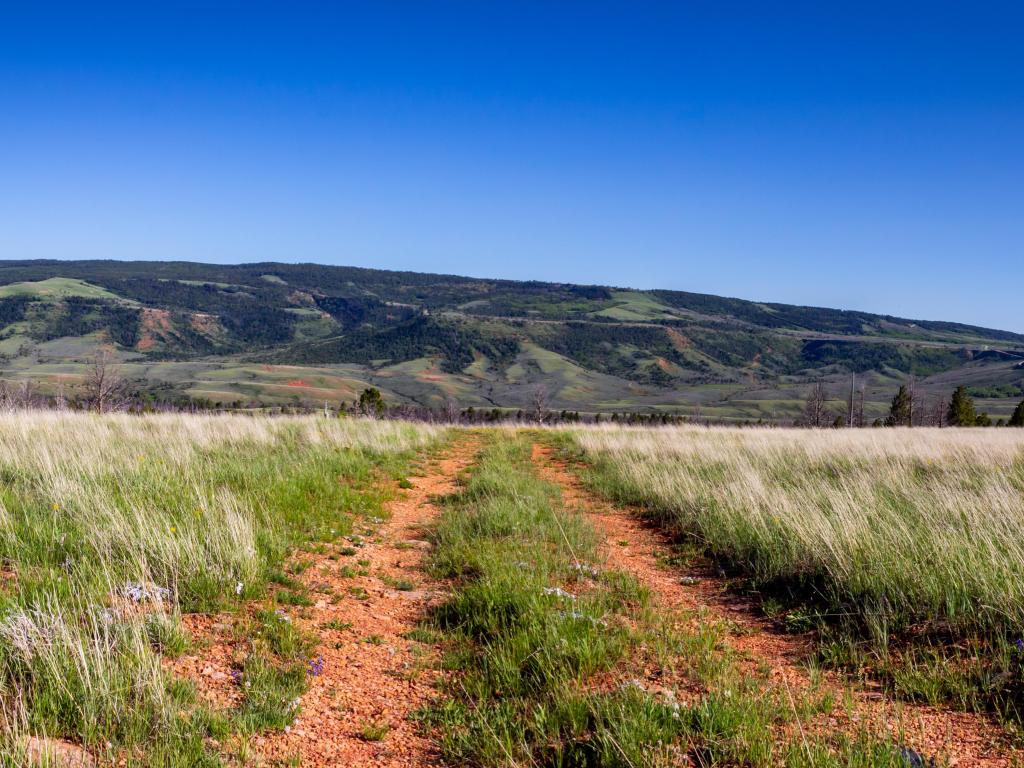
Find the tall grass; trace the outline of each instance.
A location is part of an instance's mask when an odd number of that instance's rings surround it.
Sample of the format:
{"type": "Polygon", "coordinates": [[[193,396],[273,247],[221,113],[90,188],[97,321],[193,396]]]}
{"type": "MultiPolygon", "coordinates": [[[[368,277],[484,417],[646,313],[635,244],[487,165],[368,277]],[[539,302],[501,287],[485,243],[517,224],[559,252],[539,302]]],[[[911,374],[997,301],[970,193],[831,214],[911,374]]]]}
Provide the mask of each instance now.
{"type": "MultiPolygon", "coordinates": [[[[766,680],[742,670],[720,640],[725,626],[714,621],[680,622],[669,606],[654,606],[646,589],[630,574],[606,568],[596,532],[586,518],[563,507],[558,487],[538,478],[529,459],[531,446],[525,437],[497,431],[462,491],[454,496],[437,525],[431,565],[437,576],[452,580],[452,595],[432,616],[432,625],[443,632],[448,644],[448,700],[436,705],[425,718],[438,727],[444,756],[452,765],[620,768],[666,768],[679,765],[814,768],[882,768],[906,765],[891,745],[861,733],[795,741],[783,732],[797,714],[793,699],[766,680]]],[[[798,693],[799,709],[810,711],[822,704],[798,693]]]]}
{"type": "Polygon", "coordinates": [[[942,620],[957,628],[1024,631],[1024,436],[1015,431],[927,430],[799,431],[677,428],[658,430],[582,430],[574,433],[579,446],[596,461],[604,488],[620,497],[649,506],[704,543],[710,551],[763,581],[799,579],[820,589],[835,603],[854,602],[892,620],[942,620]]]}
{"type": "Polygon", "coordinates": [[[25,732],[69,739],[98,752],[134,747],[132,760],[146,765],[201,765],[216,762],[201,741],[219,726],[197,707],[187,686],[166,676],[158,653],[176,645],[178,612],[223,608],[261,594],[290,549],[308,540],[334,538],[350,531],[352,516],[377,511],[382,494],[370,482],[378,472],[397,471],[409,454],[438,438],[437,430],[395,423],[299,418],[169,415],[140,417],[46,412],[0,414],[0,707],[4,720],[0,760],[14,761],[25,732]]]}
{"type": "Polygon", "coordinates": [[[1024,637],[1024,435],[1018,430],[901,429],[814,431],[682,427],[655,430],[607,428],[574,430],[571,437],[595,468],[589,478],[598,489],[621,500],[643,505],[680,532],[694,539],[726,568],[748,575],[761,587],[824,606],[825,613],[850,619],[869,633],[875,649],[884,653],[891,638],[911,628],[924,636],[984,637],[997,642],[994,652],[1001,655],[999,675],[1020,678],[1020,655],[1008,642],[1024,637]]]}

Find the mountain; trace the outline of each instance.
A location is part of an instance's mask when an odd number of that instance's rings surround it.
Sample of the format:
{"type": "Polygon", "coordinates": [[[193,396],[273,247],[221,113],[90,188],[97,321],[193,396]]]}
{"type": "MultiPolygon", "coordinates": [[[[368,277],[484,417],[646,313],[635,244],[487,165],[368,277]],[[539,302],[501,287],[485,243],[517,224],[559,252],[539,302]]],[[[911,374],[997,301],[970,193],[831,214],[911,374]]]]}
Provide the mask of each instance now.
{"type": "Polygon", "coordinates": [[[306,264],[211,265],[186,262],[46,261],[0,261],[0,378],[37,380],[42,389],[74,388],[96,346],[113,345],[135,387],[160,399],[189,398],[224,404],[321,404],[353,400],[368,384],[379,387],[388,401],[440,406],[450,399],[467,408],[525,408],[542,382],[553,408],[586,411],[663,410],[722,420],[789,420],[799,414],[809,384],[823,380],[837,412],[849,392],[852,374],[864,385],[867,414],[880,416],[898,385],[912,375],[924,396],[938,397],[965,383],[995,419],[1008,415],[1024,394],[1024,335],[950,322],[920,321],[860,312],[756,302],[669,290],[640,291],[613,287],[513,281],[306,264]]]}

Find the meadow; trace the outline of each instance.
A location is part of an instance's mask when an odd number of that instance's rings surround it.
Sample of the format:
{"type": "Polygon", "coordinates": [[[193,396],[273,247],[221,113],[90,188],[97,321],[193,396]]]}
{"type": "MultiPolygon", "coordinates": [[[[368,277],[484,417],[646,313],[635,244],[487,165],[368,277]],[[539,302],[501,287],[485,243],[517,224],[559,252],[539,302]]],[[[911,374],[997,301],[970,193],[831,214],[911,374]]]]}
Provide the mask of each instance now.
{"type": "Polygon", "coordinates": [[[439,430],[393,422],[361,422],[307,418],[171,415],[140,417],[58,412],[18,412],[0,417],[0,555],[3,582],[0,610],[0,765],[25,765],[27,737],[67,740],[112,763],[171,766],[220,765],[208,739],[289,723],[288,703],[304,688],[307,643],[273,608],[275,600],[288,597],[285,558],[297,547],[346,535],[358,519],[379,514],[386,495],[381,479],[401,476],[413,454],[440,439],[439,430]],[[255,599],[269,606],[254,615],[254,641],[238,675],[246,694],[237,711],[224,715],[202,705],[189,683],[168,673],[160,660],[182,652],[191,641],[180,620],[187,613],[238,610],[255,599]]]}
{"type": "Polygon", "coordinates": [[[681,427],[459,428],[351,418],[15,411],[0,414],[0,766],[301,766],[301,743],[287,734],[308,711],[362,723],[352,734],[332,725],[330,733],[360,743],[358,755],[394,755],[398,716],[449,764],[481,766],[778,766],[836,768],[914,765],[907,743],[950,756],[957,748],[878,720],[864,687],[880,680],[888,698],[978,712],[970,727],[1005,753],[1018,738],[1024,670],[1024,435],[1015,430],[800,430],[681,427]],[[389,701],[384,711],[362,719],[359,703],[388,679],[414,679],[430,669],[430,701],[389,701]],[[336,690],[337,650],[379,648],[383,668],[344,678],[354,690],[336,690]],[[209,679],[175,662],[211,652],[220,643],[227,698],[211,696],[209,679]],[[808,639],[806,659],[789,658],[760,622],[766,613],[783,631],[808,639]],[[363,614],[379,620],[396,601],[416,609],[391,622],[389,639],[349,618],[363,614]],[[402,489],[416,489],[417,505],[403,507],[407,527],[389,527],[391,504],[406,498],[402,489]],[[754,600],[738,614],[714,602],[714,589],[754,600]],[[81,764],[39,756],[52,749],[81,749],[81,764]],[[641,516],[672,537],[645,540],[641,516]],[[462,470],[443,462],[460,454],[462,470]],[[260,751],[277,734],[276,751],[260,751]]]}
{"type": "Polygon", "coordinates": [[[640,506],[698,556],[704,557],[794,631],[817,629],[822,660],[839,667],[881,675],[897,694],[933,702],[951,701],[966,708],[993,708],[1014,721],[1020,720],[1024,637],[1024,433],[1018,430],[894,429],[819,431],[679,427],[662,429],[585,429],[572,432],[572,445],[588,461],[590,486],[613,499],[640,506]]]}
{"type": "Polygon", "coordinates": [[[803,724],[840,707],[829,694],[812,687],[796,692],[746,664],[725,641],[730,623],[707,613],[695,613],[656,601],[650,587],[636,574],[614,566],[591,517],[565,505],[558,485],[540,475],[530,456],[531,436],[492,429],[489,442],[461,492],[455,495],[435,528],[432,570],[453,587],[451,597],[434,611],[424,625],[445,637],[449,675],[444,698],[419,716],[433,729],[448,765],[497,766],[601,766],[605,768],[666,768],[685,765],[814,768],[901,768],[908,764],[896,745],[859,727],[812,734],[803,724]]]}

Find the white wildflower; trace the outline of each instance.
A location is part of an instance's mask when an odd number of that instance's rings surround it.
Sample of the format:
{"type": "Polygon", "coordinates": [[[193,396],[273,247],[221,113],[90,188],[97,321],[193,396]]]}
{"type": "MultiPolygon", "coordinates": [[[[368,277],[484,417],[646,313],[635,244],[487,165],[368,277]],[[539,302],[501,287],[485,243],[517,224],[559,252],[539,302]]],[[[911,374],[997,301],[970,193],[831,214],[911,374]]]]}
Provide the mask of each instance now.
{"type": "Polygon", "coordinates": [[[47,646],[51,642],[53,634],[51,627],[43,626],[27,613],[23,611],[17,611],[0,620],[0,635],[4,640],[27,660],[31,660],[40,648],[47,646]]]}
{"type": "Polygon", "coordinates": [[[140,582],[130,582],[121,587],[121,594],[128,599],[135,603],[150,602],[161,603],[170,598],[171,592],[168,588],[162,587],[152,584],[148,584],[140,582]]]}
{"type": "Polygon", "coordinates": [[[545,587],[543,591],[545,595],[555,596],[563,599],[576,600],[576,596],[575,595],[564,590],[559,587],[545,587]]]}
{"type": "Polygon", "coordinates": [[[572,564],[571,568],[579,575],[592,579],[597,579],[599,575],[599,572],[597,568],[589,564],[577,562],[572,564]]]}

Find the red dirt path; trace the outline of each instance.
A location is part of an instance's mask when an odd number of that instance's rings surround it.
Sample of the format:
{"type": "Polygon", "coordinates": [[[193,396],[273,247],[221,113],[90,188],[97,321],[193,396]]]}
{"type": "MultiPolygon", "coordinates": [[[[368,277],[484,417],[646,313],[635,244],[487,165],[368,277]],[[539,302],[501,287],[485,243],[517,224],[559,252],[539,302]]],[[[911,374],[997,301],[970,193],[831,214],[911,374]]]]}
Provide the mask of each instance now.
{"type": "MultiPolygon", "coordinates": [[[[810,638],[779,633],[750,603],[733,597],[720,577],[699,566],[666,567],[661,564],[672,548],[666,536],[645,523],[639,510],[621,508],[587,491],[566,463],[556,458],[551,448],[535,444],[532,457],[542,476],[561,486],[566,506],[584,512],[604,538],[609,566],[632,573],[650,589],[655,601],[669,611],[701,612],[734,628],[725,641],[747,659],[751,674],[767,664],[769,680],[782,685],[796,693],[811,688],[810,676],[800,662],[810,651],[810,638]]],[[[821,715],[802,726],[815,734],[842,732],[854,735],[861,727],[876,735],[886,733],[901,745],[909,746],[943,765],[983,768],[1008,768],[1016,764],[1017,753],[1009,746],[1002,732],[988,717],[889,700],[877,691],[851,689],[833,674],[823,684],[835,692],[837,702],[844,702],[843,694],[849,690],[852,712],[839,703],[829,715],[821,715]]]]}
{"type": "Polygon", "coordinates": [[[259,739],[255,750],[268,761],[300,757],[303,768],[377,766],[384,768],[419,768],[441,764],[432,742],[421,736],[408,716],[435,697],[437,649],[406,638],[407,633],[415,628],[429,606],[439,598],[443,585],[430,581],[420,567],[429,546],[424,539],[424,528],[439,512],[432,498],[454,491],[458,476],[474,458],[478,444],[465,438],[451,447],[442,458],[430,462],[424,476],[411,478],[412,488],[388,505],[390,515],[355,557],[330,560],[327,554],[311,556],[314,564],[303,573],[303,580],[314,590],[326,588],[345,596],[339,603],[319,599],[308,618],[296,619],[302,627],[315,633],[321,638],[317,653],[324,657],[324,672],[313,680],[309,691],[302,697],[301,712],[288,732],[259,739]],[[340,568],[357,560],[369,561],[368,575],[347,579],[339,575],[340,568]],[[386,732],[379,741],[366,740],[363,731],[368,726],[385,726],[386,732]],[[413,581],[414,589],[404,591],[392,587],[397,579],[413,581]],[[358,599],[349,593],[351,587],[364,589],[366,599],[358,599]],[[343,630],[324,625],[329,621],[334,626],[352,626],[343,630]]]}

